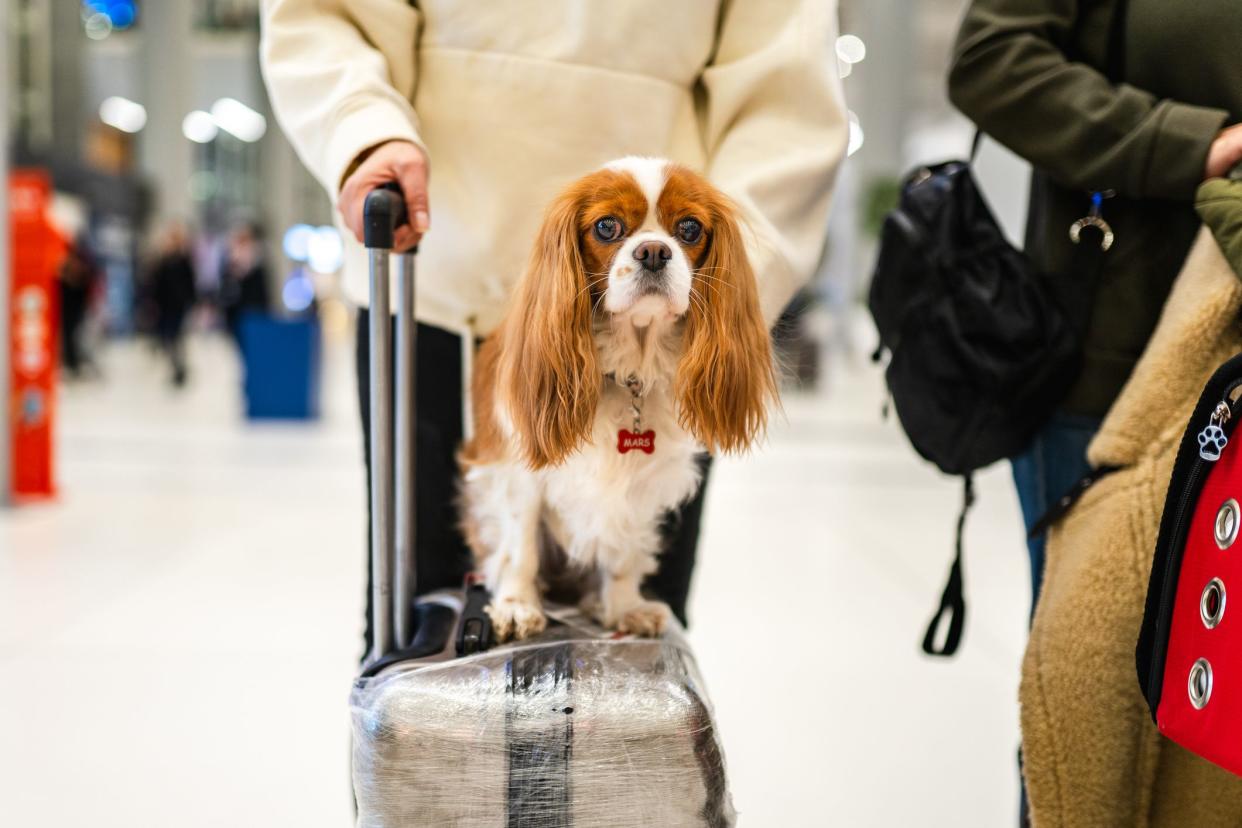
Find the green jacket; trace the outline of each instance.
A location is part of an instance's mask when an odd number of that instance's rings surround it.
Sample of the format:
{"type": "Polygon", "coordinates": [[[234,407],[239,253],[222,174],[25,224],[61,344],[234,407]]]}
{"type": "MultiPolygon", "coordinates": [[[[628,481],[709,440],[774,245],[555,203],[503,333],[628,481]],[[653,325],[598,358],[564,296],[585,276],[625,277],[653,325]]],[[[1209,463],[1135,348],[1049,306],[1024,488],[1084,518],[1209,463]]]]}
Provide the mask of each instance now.
{"type": "MultiPolygon", "coordinates": [[[[1083,371],[1063,407],[1073,413],[1102,416],[1120,391],[1154,329],[1159,313],[1200,224],[1192,206],[1211,142],[1222,128],[1242,114],[1242,62],[1235,59],[1242,34],[1238,0],[1127,0],[1124,83],[1115,86],[1103,73],[1116,0],[973,0],[958,36],[948,87],[951,101],[983,130],[1035,166],[1025,248],[1038,267],[1048,274],[1073,275],[1076,249],[1067,236],[1070,225],[1088,212],[1090,190],[1115,190],[1118,196],[1105,202],[1103,215],[1117,234],[1115,245],[1102,259],[1085,346],[1083,371]]],[[[1074,301],[1090,301],[1081,291],[1074,291],[1074,301]]]]}
{"type": "Polygon", "coordinates": [[[1242,279],[1242,181],[1223,179],[1213,179],[1204,183],[1198,190],[1196,200],[1196,211],[1213,235],[1237,275],[1242,279]]]}

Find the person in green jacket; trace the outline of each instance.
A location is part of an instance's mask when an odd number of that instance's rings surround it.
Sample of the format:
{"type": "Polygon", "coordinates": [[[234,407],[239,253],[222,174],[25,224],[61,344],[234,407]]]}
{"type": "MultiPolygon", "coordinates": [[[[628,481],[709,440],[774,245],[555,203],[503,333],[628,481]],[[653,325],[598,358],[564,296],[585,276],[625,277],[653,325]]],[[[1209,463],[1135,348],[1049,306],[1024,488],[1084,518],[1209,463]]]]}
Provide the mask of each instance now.
{"type": "MultiPolygon", "coordinates": [[[[1081,373],[1058,411],[1025,453],[1012,459],[1014,477],[1027,529],[1088,470],[1086,448],[1100,421],[1123,386],[1156,325],[1159,313],[1200,223],[1192,206],[1196,188],[1204,179],[1225,175],[1242,160],[1242,126],[1233,125],[1242,113],[1242,64],[1235,55],[1242,40],[1242,14],[1235,0],[974,0],[967,10],[956,43],[948,85],[951,102],[986,133],[1034,165],[1025,249],[1041,272],[1070,276],[1069,302],[1091,303],[1081,373]],[[1081,272],[1083,257],[1069,237],[1070,225],[1087,214],[1093,192],[1104,193],[1103,216],[1115,233],[1115,244],[1085,273],[1081,272]]],[[[1034,606],[1042,579],[1044,551],[1043,539],[1029,541],[1034,606]]]]}
{"type": "MultiPolygon", "coordinates": [[[[1027,530],[1089,470],[1086,448],[1145,347],[1200,224],[1192,201],[1201,181],[1227,174],[1242,158],[1242,67],[1235,54],[1242,39],[1242,14],[1235,0],[972,0],[961,25],[948,82],[950,101],[982,130],[1033,165],[1025,249],[1040,272],[1060,276],[1056,290],[1064,302],[1078,303],[1086,322],[1082,371],[1055,415],[1023,454],[1012,458],[1013,475],[1027,530]],[[1101,213],[1116,235],[1113,247],[1098,256],[1086,258],[1069,237],[1069,226],[1088,213],[1093,192],[1105,195],[1101,213]]],[[[1028,540],[1034,609],[1043,579],[1045,549],[1043,537],[1028,540]]]]}

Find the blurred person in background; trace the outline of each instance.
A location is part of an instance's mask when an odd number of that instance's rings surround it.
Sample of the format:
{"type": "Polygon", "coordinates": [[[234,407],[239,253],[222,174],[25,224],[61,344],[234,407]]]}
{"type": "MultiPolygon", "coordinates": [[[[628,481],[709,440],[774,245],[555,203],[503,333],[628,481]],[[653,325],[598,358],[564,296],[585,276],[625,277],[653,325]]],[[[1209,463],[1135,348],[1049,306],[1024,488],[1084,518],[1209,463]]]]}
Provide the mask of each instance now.
{"type": "Polygon", "coordinates": [[[173,385],[179,387],[185,384],[187,376],[183,334],[186,320],[197,300],[195,268],[192,261],[190,239],[185,225],[174,221],[165,230],[156,259],[152,267],[149,287],[156,317],[155,328],[160,346],[171,362],[173,385]]]}
{"type": "MultiPolygon", "coordinates": [[[[1155,328],[1160,312],[1201,223],[1192,203],[1198,186],[1204,179],[1226,175],[1242,158],[1242,65],[1235,56],[1242,37],[1242,14],[1234,0],[1065,2],[1061,0],[975,0],[969,5],[958,38],[948,84],[951,101],[985,132],[1034,165],[1025,248],[1040,272],[1069,275],[1085,287],[1072,299],[1091,309],[1085,334],[1083,368],[1058,414],[1038,433],[1030,449],[1012,460],[1013,474],[1027,530],[1090,471],[1086,448],[1129,376],[1155,328]],[[1067,231],[1089,212],[1092,192],[1103,195],[1102,216],[1115,233],[1115,243],[1087,273],[1075,264],[1077,251],[1067,231]]],[[[1028,541],[1034,604],[1040,597],[1046,561],[1043,536],[1028,541]]],[[[1097,245],[1096,237],[1084,237],[1084,245],[1097,245]]]]}
{"type": "MultiPolygon", "coordinates": [[[[352,238],[361,239],[363,200],[381,182],[400,182],[412,221],[397,233],[396,246],[404,251],[419,242],[417,384],[417,580],[420,591],[459,586],[472,561],[455,519],[456,452],[462,436],[463,349],[494,330],[534,240],[542,210],[562,186],[611,160],[628,155],[660,156],[699,170],[739,204],[752,231],[748,246],[769,325],[817,265],[824,245],[832,184],[846,145],[848,127],[832,45],[837,33],[836,0],[740,0],[686,4],[632,0],[624,3],[541,0],[521,6],[380,0],[264,0],[262,64],[276,114],[305,163],[331,195],[352,238]]],[[[645,585],[684,622],[707,478],[696,496],[668,521],[659,571],[645,585]]],[[[367,305],[366,259],[360,246],[350,240],[345,286],[352,299],[367,305]]],[[[358,319],[357,372],[364,433],[368,427],[367,311],[358,319]]]]}
{"type": "Polygon", "coordinates": [[[80,377],[85,369],[97,370],[83,343],[83,328],[102,283],[102,268],[90,249],[89,237],[82,233],[67,248],[66,256],[58,274],[58,280],[60,301],[62,361],[69,377],[80,377]]]}
{"type": "Polygon", "coordinates": [[[227,327],[237,344],[241,349],[241,319],[246,312],[268,313],[270,309],[270,301],[267,270],[263,256],[261,230],[256,224],[247,222],[238,226],[231,234],[220,280],[221,302],[227,327]]]}

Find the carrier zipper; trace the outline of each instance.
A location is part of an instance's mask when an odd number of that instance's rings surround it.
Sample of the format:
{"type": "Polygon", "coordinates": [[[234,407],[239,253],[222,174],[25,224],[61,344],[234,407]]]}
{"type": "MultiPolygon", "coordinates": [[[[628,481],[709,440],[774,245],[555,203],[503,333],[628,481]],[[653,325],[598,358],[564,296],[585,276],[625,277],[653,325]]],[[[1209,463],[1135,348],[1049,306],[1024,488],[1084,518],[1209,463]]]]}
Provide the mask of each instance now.
{"type": "MultiPolygon", "coordinates": [[[[1161,581],[1161,590],[1152,655],[1152,668],[1148,677],[1147,697],[1154,700],[1162,686],[1167,646],[1169,621],[1176,590],[1175,567],[1178,562],[1174,554],[1166,554],[1164,562],[1164,571],[1161,581]]],[[[1198,485],[1198,479],[1208,461],[1197,458],[1184,486],[1178,503],[1178,511],[1170,550],[1181,549],[1184,541],[1187,508],[1198,485]]]]}
{"type": "MultiPolygon", "coordinates": [[[[1163,680],[1172,607],[1176,592],[1175,567],[1181,560],[1172,552],[1183,548],[1188,528],[1187,515],[1192,498],[1198,490],[1198,481],[1206,466],[1215,461],[1205,456],[1200,442],[1200,450],[1181,490],[1169,551],[1165,558],[1152,655],[1152,662],[1146,695],[1148,699],[1158,698],[1163,680]]],[[[1229,400],[1233,392],[1242,386],[1242,380],[1235,380],[1226,387],[1221,400],[1213,410],[1207,427],[1200,433],[1200,437],[1214,427],[1221,429],[1228,423],[1232,415],[1229,400]]]]}

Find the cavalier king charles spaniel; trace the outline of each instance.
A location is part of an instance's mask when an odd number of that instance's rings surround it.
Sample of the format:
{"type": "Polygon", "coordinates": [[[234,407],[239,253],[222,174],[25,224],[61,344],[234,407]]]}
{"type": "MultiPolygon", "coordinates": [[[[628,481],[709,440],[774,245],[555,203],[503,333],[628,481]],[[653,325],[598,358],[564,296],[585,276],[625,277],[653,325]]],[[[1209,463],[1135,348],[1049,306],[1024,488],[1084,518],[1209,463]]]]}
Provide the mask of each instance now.
{"type": "Polygon", "coordinates": [[[545,629],[541,596],[571,574],[584,605],[605,626],[630,635],[657,636],[671,617],[666,604],[643,597],[641,584],[657,567],[663,518],[694,495],[701,481],[696,454],[744,451],[762,434],[776,387],[769,337],[759,306],[756,280],[745,251],[736,207],[699,174],[661,159],[626,157],[575,182],[551,204],[504,321],[481,348],[472,388],[475,430],[461,451],[463,527],[493,600],[487,610],[499,640],[523,639],[545,629]]]}

